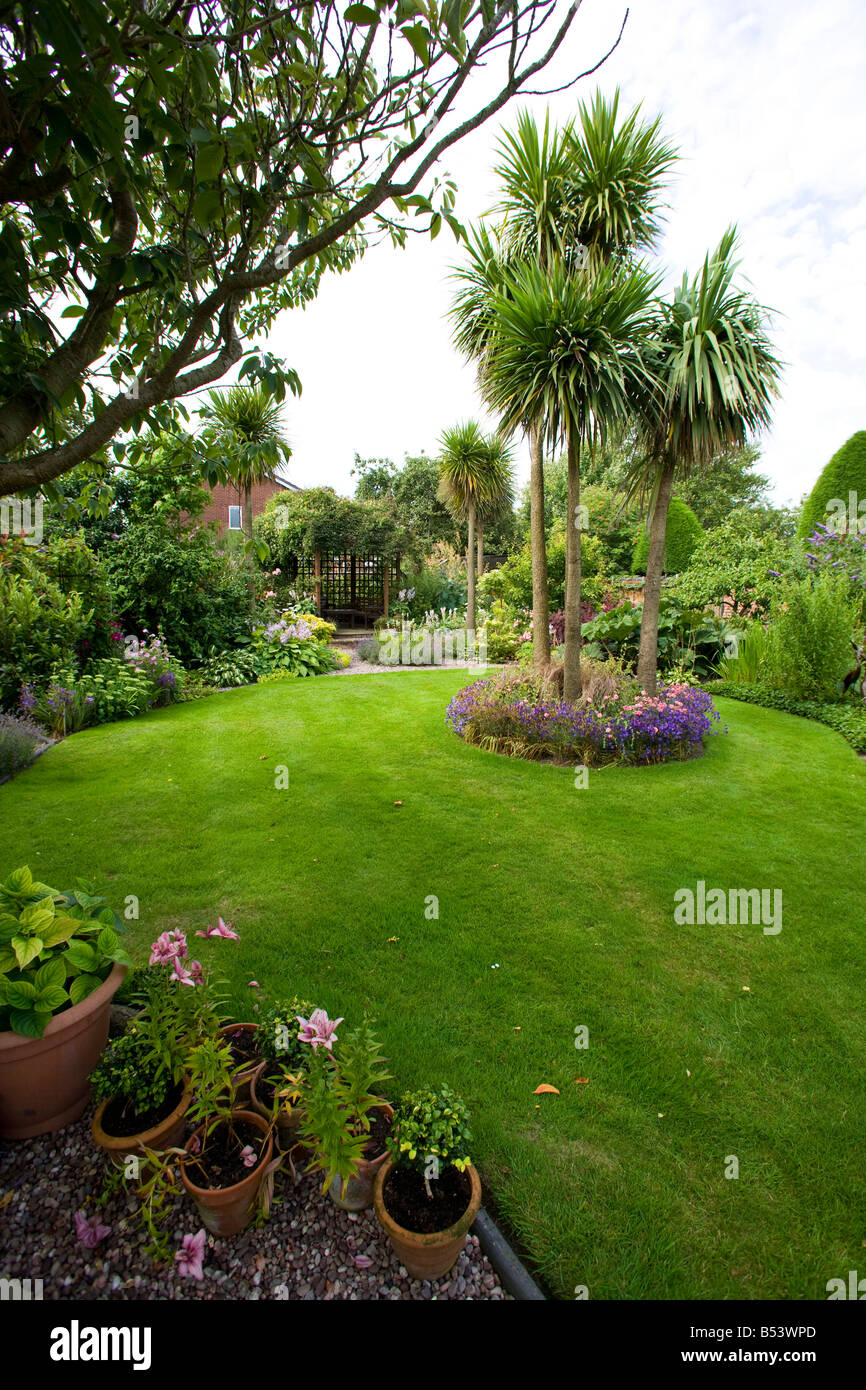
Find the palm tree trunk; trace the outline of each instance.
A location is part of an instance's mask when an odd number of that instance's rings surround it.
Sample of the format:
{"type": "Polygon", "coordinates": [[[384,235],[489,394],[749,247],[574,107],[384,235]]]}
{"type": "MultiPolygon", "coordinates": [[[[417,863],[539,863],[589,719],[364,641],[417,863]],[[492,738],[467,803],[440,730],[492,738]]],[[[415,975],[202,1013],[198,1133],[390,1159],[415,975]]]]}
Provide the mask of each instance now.
{"type": "Polygon", "coordinates": [[[666,535],[666,525],[674,478],[674,465],[667,461],[662,468],[651,527],[646,573],[637,676],[642,688],[649,694],[654,695],[657,689],[658,634],[660,602],[666,535]]]}
{"type": "Polygon", "coordinates": [[[251,481],[247,480],[244,485],[243,530],[247,545],[247,552],[245,558],[247,573],[247,583],[250,611],[251,615],[255,608],[255,586],[254,559],[252,550],[253,530],[252,501],[251,502],[252,486],[251,481]]]}
{"type": "MultiPolygon", "coordinates": [[[[470,500],[467,509],[468,533],[467,560],[467,615],[466,622],[467,638],[471,632],[473,641],[476,624],[475,571],[475,533],[476,517],[474,501],[470,500]]],[[[467,657],[471,654],[467,650],[467,657]]]]}
{"type": "Polygon", "coordinates": [[[572,426],[569,430],[567,446],[568,496],[568,521],[566,541],[565,604],[565,642],[563,688],[564,701],[576,703],[582,694],[580,658],[581,639],[581,557],[579,512],[580,498],[580,447],[572,426]]]}
{"type": "Polygon", "coordinates": [[[484,527],[483,518],[479,515],[477,519],[477,578],[480,578],[484,572],[484,527]]]}
{"type": "Polygon", "coordinates": [[[531,464],[530,485],[530,532],[533,608],[532,625],[534,666],[539,669],[546,667],[550,659],[549,607],[547,561],[544,506],[543,445],[541,430],[537,424],[533,423],[529,431],[531,464]]]}

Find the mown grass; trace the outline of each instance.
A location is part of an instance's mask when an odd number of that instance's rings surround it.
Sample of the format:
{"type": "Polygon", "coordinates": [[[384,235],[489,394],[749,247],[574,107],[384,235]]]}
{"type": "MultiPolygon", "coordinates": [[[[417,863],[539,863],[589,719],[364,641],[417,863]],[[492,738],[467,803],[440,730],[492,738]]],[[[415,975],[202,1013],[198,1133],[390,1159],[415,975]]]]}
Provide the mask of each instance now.
{"type": "Polygon", "coordinates": [[[196,942],[230,976],[240,1014],[250,1014],[257,979],[261,996],[299,992],[352,1021],[366,1008],[377,1018],[395,1076],[391,1091],[444,1081],[467,1096],[487,1197],[551,1293],[568,1299],[583,1284],[592,1298],[822,1298],[827,1281],[859,1266],[864,1238],[862,1138],[866,1125],[863,1048],[866,1001],[862,856],[866,766],[833,731],[783,714],[720,700],[730,733],[714,738],[704,759],[664,767],[591,771],[587,790],[576,789],[572,770],[505,759],[462,744],[444,724],[445,705],[467,676],[454,670],[302,681],[242,690],[76,735],[0,790],[0,872],[26,861],[60,888],[78,876],[108,879],[117,905],[134,893],[141,905],[129,935],[137,959],[166,927],[194,930],[222,915],[236,924],[242,943],[196,942]],[[783,889],[783,930],[773,937],[756,926],[675,926],[673,894],[703,878],[710,886],[783,889]],[[576,1026],[589,1027],[589,1050],[574,1049],[576,1026]],[[275,767],[288,768],[289,790],[275,788],[275,767]],[[730,1155],[739,1160],[739,1179],[724,1177],[730,1155]],[[558,1086],[560,1095],[534,1095],[540,1082],[558,1086]]]}

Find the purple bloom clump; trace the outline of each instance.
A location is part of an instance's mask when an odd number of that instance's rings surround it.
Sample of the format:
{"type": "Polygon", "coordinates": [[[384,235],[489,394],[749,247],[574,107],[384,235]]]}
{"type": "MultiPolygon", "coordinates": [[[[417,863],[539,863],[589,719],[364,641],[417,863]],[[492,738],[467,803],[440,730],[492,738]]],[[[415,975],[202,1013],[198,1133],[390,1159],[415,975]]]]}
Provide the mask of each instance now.
{"type": "Polygon", "coordinates": [[[460,691],[447,708],[446,718],[456,733],[472,744],[502,739],[518,749],[522,745],[531,755],[594,763],[616,760],[629,763],[655,763],[694,755],[721,719],[706,691],[679,684],[662,685],[655,697],[641,691],[630,699],[614,694],[578,704],[547,698],[524,697],[513,682],[500,680],[480,681],[460,691]]]}

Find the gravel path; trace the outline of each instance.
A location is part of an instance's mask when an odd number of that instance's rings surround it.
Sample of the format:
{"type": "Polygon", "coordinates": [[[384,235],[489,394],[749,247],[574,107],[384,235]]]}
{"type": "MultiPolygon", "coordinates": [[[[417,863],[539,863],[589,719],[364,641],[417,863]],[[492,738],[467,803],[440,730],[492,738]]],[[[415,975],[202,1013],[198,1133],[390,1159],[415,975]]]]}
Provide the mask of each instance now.
{"type": "MultiPolygon", "coordinates": [[[[171,1269],[154,1267],[142,1251],[144,1239],[128,1217],[135,1204],[121,1193],[99,1208],[94,1201],[101,1188],[104,1160],[90,1137],[91,1110],[80,1122],[56,1134],[13,1144],[0,1144],[0,1277],[43,1279],[43,1299],[168,1300],[202,1299],[299,1300],[500,1300],[509,1298],[472,1235],[449,1275],[436,1282],[411,1280],[396,1258],[371,1209],[356,1216],[342,1211],[325,1195],[315,1177],[302,1175],[296,1187],[289,1172],[278,1172],[271,1216],[264,1226],[228,1240],[209,1237],[202,1281],[180,1277],[171,1269]],[[80,1209],[98,1216],[112,1231],[94,1251],[84,1248],[77,1239],[73,1214],[80,1209]]],[[[199,1215],[189,1200],[178,1200],[170,1215],[175,1243],[200,1229],[199,1215]]]]}

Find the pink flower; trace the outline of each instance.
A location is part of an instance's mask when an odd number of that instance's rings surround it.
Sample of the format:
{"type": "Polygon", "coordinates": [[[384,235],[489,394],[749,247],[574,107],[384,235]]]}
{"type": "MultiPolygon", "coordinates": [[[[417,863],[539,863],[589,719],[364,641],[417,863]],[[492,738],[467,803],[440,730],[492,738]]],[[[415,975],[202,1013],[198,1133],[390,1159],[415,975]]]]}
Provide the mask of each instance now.
{"type": "Polygon", "coordinates": [[[176,960],[185,958],[187,954],[187,943],[185,935],[178,931],[171,931],[162,933],[152,945],[149,964],[173,964],[176,960]]]}
{"type": "Polygon", "coordinates": [[[178,1274],[182,1277],[192,1277],[200,1281],[203,1276],[203,1262],[205,1250],[206,1238],[206,1231],[202,1228],[196,1235],[184,1235],[181,1246],[176,1252],[174,1257],[178,1268],[178,1274]]]}
{"type": "Polygon", "coordinates": [[[75,1227],[78,1239],[83,1246],[88,1249],[94,1249],[111,1231],[110,1227],[102,1224],[96,1214],[88,1218],[82,1209],[74,1214],[75,1227]]]}
{"type": "Polygon", "coordinates": [[[205,931],[197,930],[196,935],[200,937],[213,938],[218,938],[239,940],[239,935],[232,929],[231,924],[226,924],[221,917],[218,917],[218,921],[216,926],[208,927],[205,931]]]}
{"type": "Polygon", "coordinates": [[[259,982],[255,980],[248,981],[248,987],[257,989],[260,988],[259,982]]]}
{"type": "Polygon", "coordinates": [[[174,968],[169,980],[179,983],[183,986],[195,987],[204,983],[203,971],[200,962],[192,961],[188,969],[184,967],[179,959],[175,959],[174,968]]]}
{"type": "Polygon", "coordinates": [[[296,1016],[301,1028],[299,1035],[299,1040],[310,1043],[315,1053],[319,1045],[323,1045],[327,1050],[332,1050],[334,1042],[338,1040],[335,1031],[336,1027],[345,1020],[341,1017],[335,1020],[330,1020],[325,1010],[317,1009],[312,1012],[310,1019],[306,1020],[300,1016],[296,1016]]]}
{"type": "Polygon", "coordinates": [[[247,1144],[241,1151],[240,1155],[245,1167],[250,1168],[254,1167],[257,1161],[257,1156],[252,1146],[247,1144]]]}

